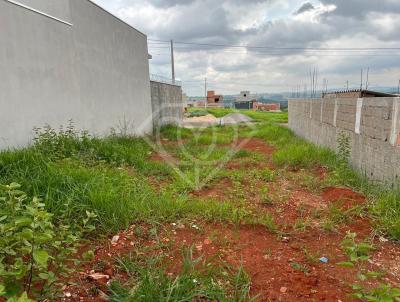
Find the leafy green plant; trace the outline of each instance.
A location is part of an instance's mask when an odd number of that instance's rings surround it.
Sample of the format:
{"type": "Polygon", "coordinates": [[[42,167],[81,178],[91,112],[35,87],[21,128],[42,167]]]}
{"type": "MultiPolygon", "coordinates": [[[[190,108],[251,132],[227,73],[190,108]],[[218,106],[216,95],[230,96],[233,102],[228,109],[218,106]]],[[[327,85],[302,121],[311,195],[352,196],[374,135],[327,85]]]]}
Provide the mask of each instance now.
{"type": "Polygon", "coordinates": [[[86,231],[91,232],[93,228],[90,222],[96,216],[88,212],[88,217],[83,223],[81,230],[77,227],[73,228],[69,225],[54,225],[54,216],[46,211],[44,203],[38,198],[28,199],[27,195],[21,191],[19,184],[13,183],[9,185],[0,186],[0,230],[2,235],[0,239],[0,296],[17,301],[26,301],[26,297],[40,297],[46,292],[53,290],[59,276],[69,271],[66,262],[72,260],[70,256],[76,252],[76,248],[79,244],[79,239],[86,231]]]}
{"type": "Polygon", "coordinates": [[[362,282],[359,284],[355,284],[351,285],[353,292],[351,296],[366,302],[400,302],[400,288],[395,288],[388,284],[381,284],[377,287],[371,287],[369,282],[367,287],[362,284],[372,278],[378,279],[384,274],[377,272],[366,270],[362,264],[364,262],[369,259],[370,255],[375,248],[370,243],[365,241],[357,244],[356,239],[357,233],[348,232],[342,243],[342,247],[349,257],[350,261],[338,263],[339,265],[352,268],[357,265],[359,271],[357,275],[358,279],[362,282]]]}
{"type": "Polygon", "coordinates": [[[348,231],[345,238],[344,239],[341,244],[342,247],[346,253],[348,255],[351,262],[355,262],[364,261],[368,260],[371,254],[374,250],[375,248],[369,242],[365,241],[358,243],[356,241],[357,234],[352,232],[348,231]]]}
{"type": "Polygon", "coordinates": [[[262,204],[267,205],[271,205],[273,204],[273,200],[271,198],[269,194],[269,189],[266,187],[264,187],[260,189],[260,197],[262,204]]]}
{"type": "Polygon", "coordinates": [[[387,284],[380,284],[377,288],[369,289],[359,285],[353,285],[352,288],[354,292],[352,296],[362,301],[369,302],[400,302],[400,288],[395,288],[387,284]]]}
{"type": "Polygon", "coordinates": [[[46,125],[42,128],[34,128],[35,135],[34,140],[34,147],[36,150],[52,159],[60,159],[73,156],[79,149],[79,141],[88,142],[90,138],[87,132],[82,132],[81,134],[76,130],[72,120],[71,119],[65,129],[61,125],[58,132],[49,125],[46,125]]]}
{"type": "Polygon", "coordinates": [[[346,165],[350,157],[351,151],[350,141],[350,137],[346,132],[342,131],[343,132],[340,132],[337,138],[337,144],[338,154],[339,160],[346,165]]]}
{"type": "Polygon", "coordinates": [[[274,173],[271,169],[267,168],[265,168],[261,171],[262,177],[262,179],[267,182],[271,182],[273,181],[275,177],[274,173]]]}

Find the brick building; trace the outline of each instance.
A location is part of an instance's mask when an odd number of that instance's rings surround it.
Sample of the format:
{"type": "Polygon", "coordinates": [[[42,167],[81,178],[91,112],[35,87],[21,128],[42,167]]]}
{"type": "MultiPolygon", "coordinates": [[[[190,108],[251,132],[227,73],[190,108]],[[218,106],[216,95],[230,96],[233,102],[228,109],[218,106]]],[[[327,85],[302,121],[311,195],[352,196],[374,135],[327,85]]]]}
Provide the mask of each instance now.
{"type": "Polygon", "coordinates": [[[258,103],[257,106],[257,110],[262,111],[280,111],[280,103],[267,103],[269,104],[262,103],[258,103]]]}
{"type": "Polygon", "coordinates": [[[214,104],[218,103],[223,104],[223,95],[217,95],[216,96],[215,91],[208,91],[207,94],[207,103],[210,104],[214,104]]]}

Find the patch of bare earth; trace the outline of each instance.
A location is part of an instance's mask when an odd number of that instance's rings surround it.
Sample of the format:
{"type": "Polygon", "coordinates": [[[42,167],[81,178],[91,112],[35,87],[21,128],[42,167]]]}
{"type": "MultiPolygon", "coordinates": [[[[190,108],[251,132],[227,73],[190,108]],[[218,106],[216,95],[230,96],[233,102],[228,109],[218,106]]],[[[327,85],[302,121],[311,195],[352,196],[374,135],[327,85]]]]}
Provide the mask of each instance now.
{"type": "MultiPolygon", "coordinates": [[[[115,244],[112,237],[103,243],[99,243],[95,249],[95,259],[81,267],[83,271],[70,279],[78,285],[64,287],[64,292],[73,293],[66,301],[98,301],[108,294],[106,284],[113,279],[127,281],[127,276],[116,270],[114,260],[116,256],[123,256],[134,250],[139,250],[145,247],[154,247],[153,253],[163,253],[169,261],[167,274],[172,277],[179,274],[182,264],[182,247],[193,247],[195,257],[203,256],[203,262],[209,261],[217,265],[229,264],[235,267],[243,266],[251,279],[251,293],[259,302],[276,301],[332,301],[336,302],[355,301],[350,297],[351,285],[359,282],[357,268],[346,268],[338,265],[339,262],[348,261],[348,257],[341,248],[341,243],[347,231],[356,232],[358,240],[369,238],[374,234],[370,221],[365,217],[353,216],[348,223],[336,225],[334,231],[325,231],[320,226],[320,219],[313,214],[317,211],[326,216],[329,206],[333,204],[343,211],[365,203],[365,197],[347,188],[332,187],[323,189],[321,193],[311,192],[294,181],[279,177],[272,182],[255,181],[255,189],[244,191],[245,196],[254,216],[268,211],[273,217],[280,232],[274,233],[259,225],[237,225],[205,222],[187,223],[177,223],[165,225],[157,240],[153,238],[138,238],[135,234],[136,225],[118,234],[118,239],[115,244]],[[271,203],[266,204],[260,194],[262,188],[267,188],[271,198],[271,203]],[[309,226],[296,231],[293,226],[299,221],[311,221],[309,226]],[[89,276],[96,273],[109,276],[102,281],[94,280],[89,276]],[[319,259],[326,256],[328,263],[322,263],[319,259]],[[169,248],[163,248],[160,242],[169,244],[169,248]],[[99,267],[98,263],[104,263],[103,267],[99,267]]],[[[365,265],[367,270],[385,272],[384,281],[395,286],[400,283],[400,247],[382,237],[374,237],[373,241],[376,249],[371,258],[365,265]]],[[[226,200],[227,194],[235,186],[229,178],[217,179],[201,190],[192,192],[192,196],[207,199],[226,200]]],[[[258,152],[265,155],[266,161],[257,165],[262,169],[274,150],[263,141],[255,138],[246,141],[240,148],[245,150],[258,152]]],[[[326,178],[326,168],[318,168],[313,172],[317,181],[326,178]]],[[[244,168],[233,160],[228,164],[227,169],[244,168]]],[[[243,182],[243,189],[248,188],[249,182],[243,182]]],[[[368,286],[376,286],[378,282],[372,281],[368,286]]],[[[154,160],[165,159],[155,155],[154,160]]]]}
{"type": "Polygon", "coordinates": [[[151,156],[150,159],[150,160],[160,162],[165,162],[169,164],[176,165],[180,164],[179,163],[179,160],[169,153],[165,151],[154,151],[151,156]]]}
{"type": "Polygon", "coordinates": [[[253,152],[257,152],[266,155],[270,155],[275,151],[274,148],[267,144],[264,140],[256,138],[246,138],[238,140],[238,141],[236,145],[241,150],[245,150],[253,152]]]}
{"type": "MultiPolygon", "coordinates": [[[[64,288],[64,292],[70,293],[69,301],[98,301],[108,294],[106,284],[111,280],[127,281],[127,276],[114,269],[115,257],[125,255],[139,247],[155,247],[152,253],[163,253],[170,262],[169,269],[166,273],[172,277],[179,274],[182,263],[182,247],[192,247],[194,251],[194,257],[202,257],[204,262],[208,261],[217,265],[225,262],[235,267],[243,266],[251,279],[251,294],[258,297],[257,301],[353,301],[349,296],[350,292],[349,285],[357,282],[357,270],[338,266],[337,262],[346,261],[347,257],[340,248],[340,243],[348,229],[362,233],[362,229],[368,229],[368,225],[361,221],[355,221],[352,225],[341,228],[336,232],[323,232],[317,229],[299,233],[294,236],[280,237],[270,232],[261,226],[236,225],[215,223],[211,224],[207,223],[165,225],[164,230],[159,236],[161,242],[172,243],[168,249],[162,249],[156,239],[138,239],[133,233],[135,227],[118,234],[118,239],[114,244],[112,238],[95,248],[95,259],[83,266],[83,270],[74,281],[77,285],[64,288]],[[319,262],[318,258],[324,256],[330,260],[327,264],[319,262]],[[90,276],[104,276],[108,276],[97,281],[90,276]]],[[[383,245],[377,244],[377,251],[368,265],[371,269],[378,270],[385,265],[378,261],[387,250],[396,250],[392,257],[398,257],[398,249],[390,242],[383,245]]],[[[392,283],[399,282],[399,277],[388,273],[387,280],[392,283]]]]}
{"type": "Polygon", "coordinates": [[[226,199],[229,188],[232,188],[232,181],[228,178],[224,178],[222,179],[214,180],[207,184],[206,186],[199,190],[196,190],[190,193],[190,195],[196,197],[204,199],[211,199],[218,200],[222,201],[222,200],[226,199]]]}
{"type": "Polygon", "coordinates": [[[228,162],[225,166],[228,170],[232,170],[246,168],[253,168],[272,167],[271,156],[275,150],[274,148],[269,145],[261,139],[255,138],[244,138],[235,142],[232,147],[234,149],[237,151],[244,150],[251,152],[255,152],[260,154],[264,156],[266,160],[257,162],[251,161],[244,159],[243,160],[235,158],[228,162]]]}
{"type": "Polygon", "coordinates": [[[365,198],[366,197],[361,194],[355,192],[348,188],[343,188],[329,187],[331,188],[327,188],[323,191],[322,196],[324,202],[329,203],[335,202],[339,204],[340,205],[342,209],[348,209],[365,203],[365,198]]]}

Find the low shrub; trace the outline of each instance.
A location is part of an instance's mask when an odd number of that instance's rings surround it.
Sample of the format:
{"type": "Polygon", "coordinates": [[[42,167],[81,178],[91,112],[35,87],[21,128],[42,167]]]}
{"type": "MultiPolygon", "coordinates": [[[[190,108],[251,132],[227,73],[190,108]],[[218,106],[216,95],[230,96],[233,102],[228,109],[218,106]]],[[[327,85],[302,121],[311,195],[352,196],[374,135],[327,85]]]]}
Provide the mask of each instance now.
{"type": "Polygon", "coordinates": [[[76,249],[79,245],[79,239],[84,235],[93,231],[95,226],[91,223],[97,216],[90,212],[86,212],[86,217],[81,221],[74,223],[70,221],[66,225],[61,217],[55,218],[52,214],[45,210],[45,204],[36,198],[30,199],[24,192],[20,191],[20,184],[13,183],[9,185],[0,186],[0,228],[1,232],[0,243],[0,296],[12,300],[25,299],[26,302],[28,296],[39,300],[45,294],[50,295],[57,290],[57,281],[59,277],[70,272],[67,263],[76,252],[76,249]]]}

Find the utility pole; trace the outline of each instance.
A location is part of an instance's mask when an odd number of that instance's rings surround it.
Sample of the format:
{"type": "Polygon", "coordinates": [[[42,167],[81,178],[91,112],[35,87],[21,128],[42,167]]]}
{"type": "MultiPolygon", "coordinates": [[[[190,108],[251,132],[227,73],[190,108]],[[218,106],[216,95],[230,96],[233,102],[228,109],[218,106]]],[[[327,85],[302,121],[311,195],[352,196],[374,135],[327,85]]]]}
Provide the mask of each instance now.
{"type": "Polygon", "coordinates": [[[206,109],[208,104],[207,89],[207,78],[205,78],[204,83],[205,100],[205,107],[206,109]]]}
{"type": "Polygon", "coordinates": [[[363,87],[363,69],[361,69],[361,78],[360,91],[362,91],[363,87]]]}
{"type": "Polygon", "coordinates": [[[349,90],[349,81],[347,79],[346,83],[347,91],[349,90]]]}
{"type": "Polygon", "coordinates": [[[400,96],[400,81],[399,79],[398,86],[398,90],[397,92],[400,96]]]}
{"type": "Polygon", "coordinates": [[[366,90],[368,90],[369,86],[369,72],[370,68],[368,67],[367,71],[366,86],[366,90]]]}
{"type": "Polygon", "coordinates": [[[172,83],[175,84],[175,74],[174,57],[174,47],[173,40],[171,40],[171,59],[172,75],[172,83]]]}

